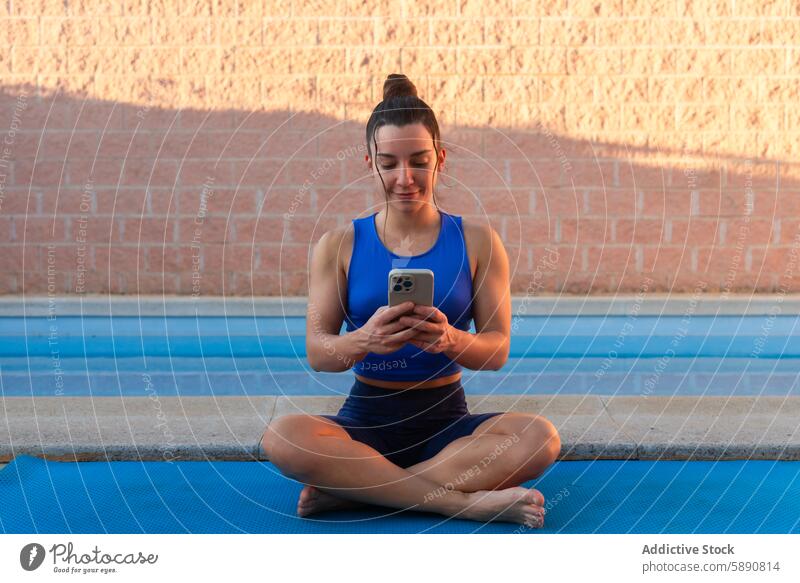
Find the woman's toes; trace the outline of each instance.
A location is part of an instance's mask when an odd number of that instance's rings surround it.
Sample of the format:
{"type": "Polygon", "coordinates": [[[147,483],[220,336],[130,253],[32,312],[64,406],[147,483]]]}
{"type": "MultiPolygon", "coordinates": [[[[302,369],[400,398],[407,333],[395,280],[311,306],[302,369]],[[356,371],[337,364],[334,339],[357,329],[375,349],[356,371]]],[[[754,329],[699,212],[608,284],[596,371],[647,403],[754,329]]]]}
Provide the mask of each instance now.
{"type": "Polygon", "coordinates": [[[318,497],[319,493],[317,489],[312,486],[305,486],[301,492],[298,500],[298,504],[302,506],[310,503],[314,501],[318,497]]]}
{"type": "Polygon", "coordinates": [[[532,488],[528,490],[525,496],[525,501],[529,503],[540,507],[544,505],[544,498],[542,494],[537,490],[532,488]]]}
{"type": "Polygon", "coordinates": [[[531,513],[526,515],[524,523],[526,527],[533,528],[542,528],[544,521],[544,517],[542,513],[531,513]]]}

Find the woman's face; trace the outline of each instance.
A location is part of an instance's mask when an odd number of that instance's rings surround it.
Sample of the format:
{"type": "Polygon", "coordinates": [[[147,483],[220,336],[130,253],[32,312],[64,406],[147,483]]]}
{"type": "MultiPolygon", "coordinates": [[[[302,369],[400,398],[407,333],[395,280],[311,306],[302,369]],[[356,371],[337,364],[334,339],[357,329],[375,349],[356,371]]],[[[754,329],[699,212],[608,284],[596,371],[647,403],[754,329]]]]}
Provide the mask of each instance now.
{"type": "MultiPolygon", "coordinates": [[[[431,134],[422,124],[417,123],[401,127],[389,125],[379,127],[375,133],[377,152],[374,162],[368,155],[366,160],[368,165],[373,168],[373,175],[378,189],[385,192],[390,204],[402,212],[416,212],[426,204],[432,204],[432,196],[438,172],[434,172],[437,162],[437,158],[431,134]]],[[[440,170],[445,158],[445,150],[441,148],[438,157],[440,170]]],[[[375,145],[371,143],[368,151],[373,152],[375,145]]]]}

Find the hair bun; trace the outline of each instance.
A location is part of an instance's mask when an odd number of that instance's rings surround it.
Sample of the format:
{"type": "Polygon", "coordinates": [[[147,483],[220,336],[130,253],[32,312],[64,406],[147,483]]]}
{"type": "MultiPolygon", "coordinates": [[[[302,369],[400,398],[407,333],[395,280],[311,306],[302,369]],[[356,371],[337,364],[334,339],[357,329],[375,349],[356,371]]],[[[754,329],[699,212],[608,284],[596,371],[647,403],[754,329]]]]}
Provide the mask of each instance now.
{"type": "Polygon", "coordinates": [[[418,97],[417,89],[414,84],[410,81],[406,75],[402,74],[390,74],[387,78],[384,84],[383,95],[383,100],[386,101],[395,97],[408,96],[413,96],[418,97]]]}

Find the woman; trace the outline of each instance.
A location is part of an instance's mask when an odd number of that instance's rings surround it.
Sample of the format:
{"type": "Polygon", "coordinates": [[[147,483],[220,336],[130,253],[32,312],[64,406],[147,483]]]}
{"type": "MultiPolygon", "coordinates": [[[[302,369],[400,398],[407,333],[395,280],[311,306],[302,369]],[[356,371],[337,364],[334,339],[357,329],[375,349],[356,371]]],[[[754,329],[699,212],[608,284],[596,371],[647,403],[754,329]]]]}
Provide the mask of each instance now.
{"type": "Polygon", "coordinates": [[[515,413],[469,414],[461,384],[461,368],[499,370],[508,358],[510,339],[510,292],[508,260],[503,245],[491,227],[439,211],[434,194],[437,173],[446,160],[435,115],[405,75],[390,75],[384,86],[384,98],[368,119],[366,162],[386,200],[385,208],[344,228],[325,233],[312,252],[306,339],[309,363],[314,370],[337,372],[353,367],[356,381],[338,415],[287,415],[272,421],[262,437],[263,452],[283,473],[307,485],[300,494],[297,511],[300,516],[367,503],[402,509],[408,508],[481,521],[501,520],[541,528],[544,518],[542,493],[517,486],[540,475],[556,458],[561,448],[558,433],[550,422],[540,416],[515,413]],[[387,274],[393,267],[428,268],[435,272],[434,308],[408,303],[387,307],[387,274]],[[346,334],[338,334],[346,317],[346,334]],[[477,333],[468,333],[471,318],[477,333]]]}

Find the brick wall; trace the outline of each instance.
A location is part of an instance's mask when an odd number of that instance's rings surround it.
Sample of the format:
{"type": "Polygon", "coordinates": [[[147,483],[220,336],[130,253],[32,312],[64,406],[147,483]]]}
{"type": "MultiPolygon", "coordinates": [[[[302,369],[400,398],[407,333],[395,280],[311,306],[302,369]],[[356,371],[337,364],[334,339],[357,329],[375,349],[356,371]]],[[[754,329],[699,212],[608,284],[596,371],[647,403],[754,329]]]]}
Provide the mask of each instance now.
{"type": "Polygon", "coordinates": [[[0,293],[306,294],[308,246],[327,230],[383,203],[363,165],[363,130],[387,73],[406,72],[439,116],[449,157],[436,195],[445,211],[490,220],[506,242],[512,261],[515,294],[657,291],[799,291],[800,215],[800,43],[800,1],[734,0],[481,1],[431,0],[421,3],[383,0],[277,1],[86,2],[9,0],[0,4],[0,293]]]}

